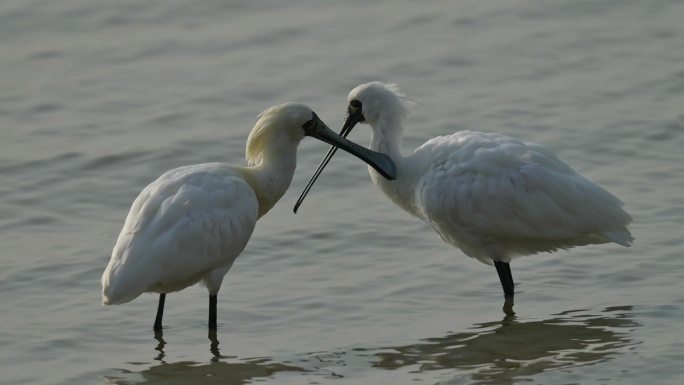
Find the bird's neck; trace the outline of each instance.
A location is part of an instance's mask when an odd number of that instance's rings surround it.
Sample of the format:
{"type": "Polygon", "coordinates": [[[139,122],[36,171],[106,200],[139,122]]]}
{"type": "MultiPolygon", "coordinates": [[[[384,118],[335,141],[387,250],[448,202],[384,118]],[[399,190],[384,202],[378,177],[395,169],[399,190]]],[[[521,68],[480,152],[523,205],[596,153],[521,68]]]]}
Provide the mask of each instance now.
{"type": "Polygon", "coordinates": [[[256,165],[242,169],[246,179],[256,194],[259,204],[259,217],[265,215],[277,202],[285,193],[290,186],[296,167],[296,147],[282,146],[273,152],[263,156],[262,161],[256,165]]]}
{"type": "Polygon", "coordinates": [[[401,136],[403,132],[403,123],[401,118],[384,118],[372,125],[372,135],[370,148],[375,151],[382,153],[390,157],[396,166],[397,172],[397,178],[392,181],[386,179],[373,169],[369,167],[370,174],[373,181],[376,185],[382,191],[396,204],[410,213],[414,214],[414,192],[412,176],[414,175],[411,162],[401,154],[401,136]]]}
{"type": "Polygon", "coordinates": [[[401,118],[387,118],[383,117],[373,124],[371,125],[372,129],[372,135],[370,149],[387,155],[395,162],[402,158],[401,151],[401,136],[403,132],[403,123],[401,118]]]}

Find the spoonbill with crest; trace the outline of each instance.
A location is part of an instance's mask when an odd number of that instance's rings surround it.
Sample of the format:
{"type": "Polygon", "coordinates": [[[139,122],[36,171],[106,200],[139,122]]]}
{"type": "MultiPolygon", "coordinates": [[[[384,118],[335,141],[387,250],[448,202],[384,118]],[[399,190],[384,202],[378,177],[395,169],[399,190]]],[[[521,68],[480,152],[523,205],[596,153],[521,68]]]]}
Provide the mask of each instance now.
{"type": "Polygon", "coordinates": [[[296,151],[299,143],[306,136],[311,136],[351,153],[378,170],[380,174],[390,178],[396,176],[394,166],[387,156],[373,152],[340,137],[326,126],[308,106],[297,103],[287,103],[270,108],[261,113],[247,140],[246,149],[247,167],[232,166],[224,163],[210,163],[186,166],[168,171],[142,190],[133,203],[101,280],[103,304],[121,304],[131,301],[144,292],[155,292],[160,294],[154,329],[161,330],[166,293],[178,291],[201,281],[206,285],[209,293],[209,329],[216,329],[216,309],[217,295],[225,275],[248,242],[258,219],[269,211],[288,189],[296,167],[296,151]]]}
{"type": "MultiPolygon", "coordinates": [[[[397,178],[391,181],[382,178],[374,170],[370,170],[372,180],[396,205],[431,225],[444,241],[459,248],[467,255],[496,268],[505,296],[511,300],[514,295],[514,283],[509,263],[517,256],[567,249],[576,246],[614,242],[628,247],[634,240],[627,227],[632,218],[622,209],[621,201],[605,190],[577,173],[547,149],[537,144],[524,142],[502,134],[473,131],[463,131],[430,139],[408,156],[401,155],[401,137],[408,112],[405,99],[396,86],[372,81],[356,87],[349,93],[347,116],[340,134],[345,138],[357,123],[368,123],[372,128],[371,149],[389,156],[397,167],[397,178]]],[[[295,213],[313,184],[336,151],[331,148],[303,192],[294,208],[295,213]]]]}

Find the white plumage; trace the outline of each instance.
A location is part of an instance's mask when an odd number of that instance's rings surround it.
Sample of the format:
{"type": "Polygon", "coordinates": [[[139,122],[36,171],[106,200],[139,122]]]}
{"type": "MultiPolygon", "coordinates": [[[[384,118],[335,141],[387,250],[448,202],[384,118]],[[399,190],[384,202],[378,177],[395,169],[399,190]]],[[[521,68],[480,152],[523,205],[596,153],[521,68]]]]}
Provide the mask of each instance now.
{"type": "MultiPolygon", "coordinates": [[[[480,132],[462,131],[449,136],[438,137],[430,140],[405,159],[404,163],[420,167],[412,172],[415,203],[408,207],[408,211],[430,223],[445,241],[460,248],[468,255],[490,265],[494,260],[510,263],[511,257],[594,243],[614,242],[628,246],[632,239],[625,226],[631,219],[621,208],[621,203],[611,194],[578,174],[547,150],[537,144],[525,143],[504,135],[480,132]]],[[[393,189],[380,180],[378,184],[385,192],[393,189]]]]}
{"type": "MultiPolygon", "coordinates": [[[[371,149],[389,156],[396,163],[397,180],[386,180],[370,169],[373,182],[398,206],[429,223],[444,241],[461,249],[464,253],[485,263],[496,265],[506,296],[513,296],[513,282],[508,263],[513,257],[570,248],[574,246],[612,242],[628,247],[633,239],[627,227],[632,218],[622,209],[622,203],[609,192],[578,174],[547,149],[537,144],[523,142],[506,135],[473,131],[463,131],[431,139],[406,157],[400,153],[402,131],[407,110],[403,96],[394,85],[372,82],[355,87],[348,95],[348,115],[341,133],[345,137],[358,122],[369,123],[372,129],[371,149]]],[[[315,180],[334,153],[332,148],[309,184],[315,180]]]]}
{"type": "Polygon", "coordinates": [[[181,167],[167,172],[145,188],[136,199],[133,204],[112,253],[112,257],[102,279],[103,291],[103,303],[108,304],[121,304],[132,300],[145,291],[165,293],[181,290],[200,281],[206,285],[210,294],[216,294],[220,288],[224,275],[245,247],[256,224],[259,212],[259,203],[253,187],[249,185],[243,175],[246,170],[220,163],[210,163],[181,167]]]}
{"type": "Polygon", "coordinates": [[[102,277],[102,303],[107,304],[120,304],[133,300],[144,292],[161,293],[154,329],[160,330],[166,293],[181,290],[200,281],[206,285],[210,295],[209,328],[216,329],[216,297],[226,273],[247,244],[259,218],[268,212],[286,191],[291,182],[296,165],[296,149],[305,134],[341,147],[389,175],[393,175],[393,166],[387,157],[370,151],[340,137],[326,127],[307,105],[290,103],[272,107],[261,114],[247,141],[246,152],[249,167],[232,166],[224,163],[211,163],[187,166],[168,171],[145,188],[134,201],[102,277]]]}

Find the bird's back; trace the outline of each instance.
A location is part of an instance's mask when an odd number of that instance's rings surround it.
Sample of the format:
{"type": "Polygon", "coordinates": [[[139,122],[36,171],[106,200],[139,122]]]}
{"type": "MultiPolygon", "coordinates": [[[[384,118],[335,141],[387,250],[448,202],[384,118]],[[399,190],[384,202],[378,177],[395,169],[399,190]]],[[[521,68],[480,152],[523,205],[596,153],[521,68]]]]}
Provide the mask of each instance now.
{"type": "Polygon", "coordinates": [[[501,134],[465,131],[451,135],[434,138],[420,147],[408,158],[414,165],[417,178],[413,197],[417,215],[428,221],[444,240],[462,249],[465,253],[486,263],[491,263],[492,254],[505,261],[517,255],[524,255],[593,243],[615,242],[627,246],[631,243],[632,237],[626,227],[632,219],[622,208],[622,203],[614,196],[596,184],[578,174],[549,151],[538,144],[526,143],[501,134]]]}
{"type": "Polygon", "coordinates": [[[239,170],[221,163],[210,163],[183,167],[168,171],[145,188],[134,201],[112,253],[111,259],[102,277],[103,302],[107,304],[128,302],[146,291],[168,292],[182,289],[197,282],[211,270],[230,266],[247,244],[256,223],[258,212],[258,203],[254,192],[243,178],[239,170]]]}

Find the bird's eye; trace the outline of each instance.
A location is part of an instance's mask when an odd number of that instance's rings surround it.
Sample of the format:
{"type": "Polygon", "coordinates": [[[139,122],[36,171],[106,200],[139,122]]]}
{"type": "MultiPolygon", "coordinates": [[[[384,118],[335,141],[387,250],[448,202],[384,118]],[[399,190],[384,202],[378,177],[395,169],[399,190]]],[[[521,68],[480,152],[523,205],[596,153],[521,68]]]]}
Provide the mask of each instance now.
{"type": "Polygon", "coordinates": [[[362,106],[362,104],[360,101],[356,100],[352,100],[349,104],[350,109],[357,110],[361,110],[362,106]]]}
{"type": "Polygon", "coordinates": [[[309,130],[313,127],[314,123],[314,119],[310,119],[309,121],[305,122],[302,126],[303,129],[308,130],[309,130]]]}

